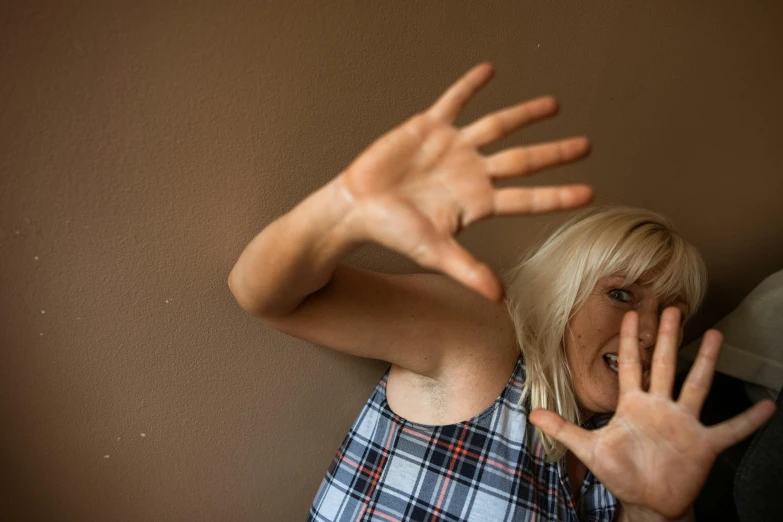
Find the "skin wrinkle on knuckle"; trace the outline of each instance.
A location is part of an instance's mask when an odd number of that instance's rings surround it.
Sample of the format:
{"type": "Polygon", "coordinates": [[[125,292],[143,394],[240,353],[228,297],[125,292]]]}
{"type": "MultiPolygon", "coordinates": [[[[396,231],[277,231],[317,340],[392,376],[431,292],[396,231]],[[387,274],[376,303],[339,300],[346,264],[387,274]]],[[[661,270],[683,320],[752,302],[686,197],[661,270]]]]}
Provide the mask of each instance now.
{"type": "Polygon", "coordinates": [[[526,103],[521,105],[519,109],[519,118],[523,124],[531,120],[534,116],[530,104],[526,103]]]}
{"type": "Polygon", "coordinates": [[[487,132],[490,136],[497,137],[501,137],[505,135],[505,129],[499,117],[495,116],[488,119],[486,123],[487,128],[487,132]]]}
{"type": "Polygon", "coordinates": [[[522,191],[520,199],[523,204],[525,209],[525,213],[529,215],[532,213],[533,201],[534,196],[535,198],[535,191],[522,191]]]}
{"type": "Polygon", "coordinates": [[[544,205],[543,198],[544,196],[541,191],[534,191],[531,195],[531,210],[534,212],[539,212],[543,209],[544,205]]]}
{"type": "Polygon", "coordinates": [[[500,130],[500,136],[506,136],[512,132],[513,128],[513,120],[508,113],[497,114],[497,124],[500,130]]]}
{"type": "Polygon", "coordinates": [[[688,388],[693,391],[700,392],[707,390],[708,386],[704,382],[696,381],[687,382],[683,385],[683,389],[688,388]]]}
{"type": "Polygon", "coordinates": [[[556,202],[556,208],[562,209],[567,207],[570,198],[569,193],[567,189],[558,189],[555,196],[556,202]]]}
{"type": "Polygon", "coordinates": [[[525,166],[525,171],[529,172],[533,172],[537,170],[537,166],[536,155],[531,149],[526,147],[527,148],[522,149],[524,154],[523,162],[525,166]]]}

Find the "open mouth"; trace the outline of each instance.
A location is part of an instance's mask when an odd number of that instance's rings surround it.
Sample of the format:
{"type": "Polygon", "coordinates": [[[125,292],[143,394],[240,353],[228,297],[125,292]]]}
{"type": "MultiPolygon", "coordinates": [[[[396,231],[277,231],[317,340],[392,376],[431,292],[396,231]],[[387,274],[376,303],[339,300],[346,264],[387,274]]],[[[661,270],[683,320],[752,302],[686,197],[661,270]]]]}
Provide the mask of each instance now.
{"type": "MultiPolygon", "coordinates": [[[[608,353],[602,356],[604,362],[606,367],[614,373],[617,374],[619,373],[618,362],[618,357],[616,354],[608,353]]],[[[641,360],[642,372],[642,376],[644,383],[647,383],[650,373],[650,363],[645,360],[641,360]]]]}
{"type": "Polygon", "coordinates": [[[618,355],[608,353],[603,355],[603,359],[605,363],[610,369],[616,373],[618,372],[618,355]]]}

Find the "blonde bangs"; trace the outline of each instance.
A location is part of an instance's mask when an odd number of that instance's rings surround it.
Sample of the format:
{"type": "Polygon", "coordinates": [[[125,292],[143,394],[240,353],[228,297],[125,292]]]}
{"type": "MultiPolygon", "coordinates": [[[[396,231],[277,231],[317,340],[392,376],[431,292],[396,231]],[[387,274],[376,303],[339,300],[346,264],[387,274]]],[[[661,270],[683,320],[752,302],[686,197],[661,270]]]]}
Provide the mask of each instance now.
{"type": "Polygon", "coordinates": [[[594,277],[587,277],[594,280],[593,284],[603,278],[613,276],[623,277],[625,286],[637,282],[645,275],[651,278],[650,291],[666,305],[679,301],[686,305],[687,311],[684,321],[689,319],[701,305],[706,291],[706,266],[697,251],[664,223],[647,221],[633,226],[618,243],[604,265],[597,265],[594,277]]]}

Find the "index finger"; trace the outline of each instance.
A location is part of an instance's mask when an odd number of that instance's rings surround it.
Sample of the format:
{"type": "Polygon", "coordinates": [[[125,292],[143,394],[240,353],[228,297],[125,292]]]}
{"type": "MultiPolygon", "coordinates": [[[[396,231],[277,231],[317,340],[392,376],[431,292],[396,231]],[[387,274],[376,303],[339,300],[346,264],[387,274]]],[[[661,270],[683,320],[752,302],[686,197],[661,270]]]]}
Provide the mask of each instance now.
{"type": "Polygon", "coordinates": [[[484,62],[471,69],[445,91],[445,92],[431,107],[427,112],[432,116],[440,120],[452,123],[457,117],[474,94],[489,81],[494,74],[494,70],[492,64],[488,62],[484,62]]]}
{"type": "Polygon", "coordinates": [[[632,391],[641,390],[641,385],[642,373],[639,353],[638,336],[638,314],[634,311],[630,311],[625,314],[621,326],[618,362],[619,388],[620,398],[624,394],[632,391]]]}

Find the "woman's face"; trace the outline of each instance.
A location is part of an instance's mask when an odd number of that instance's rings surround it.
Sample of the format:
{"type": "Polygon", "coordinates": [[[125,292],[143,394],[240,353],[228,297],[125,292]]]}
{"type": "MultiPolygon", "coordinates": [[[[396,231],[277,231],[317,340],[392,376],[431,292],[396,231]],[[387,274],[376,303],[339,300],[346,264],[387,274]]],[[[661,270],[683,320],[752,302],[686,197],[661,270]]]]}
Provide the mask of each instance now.
{"type": "MultiPolygon", "coordinates": [[[[619,382],[616,370],[619,351],[620,328],[624,313],[634,309],[639,315],[639,344],[645,388],[649,382],[650,364],[656,340],[660,315],[667,306],[679,307],[683,318],[687,309],[684,301],[663,302],[652,294],[648,286],[649,278],[642,276],[637,282],[628,286],[622,286],[623,277],[611,277],[600,280],[570,322],[570,332],[566,332],[565,344],[567,359],[572,376],[576,396],[580,406],[587,415],[615,411],[619,395],[619,382]]],[[[682,341],[683,325],[680,324],[678,347],[682,341]]]]}

